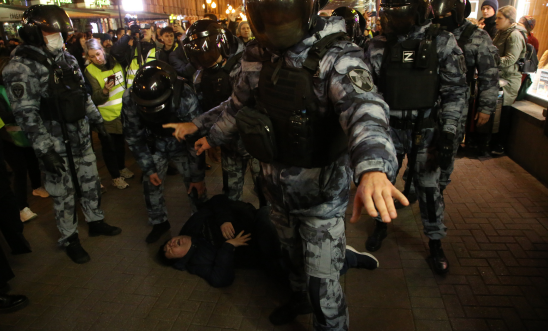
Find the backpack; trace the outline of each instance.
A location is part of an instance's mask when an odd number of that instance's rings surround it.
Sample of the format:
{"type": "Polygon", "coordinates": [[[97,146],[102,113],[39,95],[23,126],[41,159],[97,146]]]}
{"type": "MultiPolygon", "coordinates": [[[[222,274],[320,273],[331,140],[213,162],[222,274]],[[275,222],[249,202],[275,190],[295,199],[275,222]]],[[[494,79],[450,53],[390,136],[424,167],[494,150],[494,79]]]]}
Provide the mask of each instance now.
{"type": "MultiPolygon", "coordinates": [[[[539,62],[538,60],[537,53],[533,45],[527,43],[527,35],[522,30],[518,30],[521,34],[526,42],[525,53],[524,58],[518,59],[517,63],[519,67],[519,71],[525,74],[528,73],[534,73],[537,71],[539,62]]],[[[508,39],[511,33],[505,38],[508,39]]],[[[506,40],[505,45],[506,47],[506,40]]]]}

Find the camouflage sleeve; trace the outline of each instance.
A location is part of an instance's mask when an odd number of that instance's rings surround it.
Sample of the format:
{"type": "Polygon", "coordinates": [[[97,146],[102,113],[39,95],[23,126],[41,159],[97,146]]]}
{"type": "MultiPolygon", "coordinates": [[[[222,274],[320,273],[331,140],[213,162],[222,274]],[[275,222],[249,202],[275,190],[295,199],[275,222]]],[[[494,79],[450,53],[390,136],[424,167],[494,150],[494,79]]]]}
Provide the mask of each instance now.
{"type": "Polygon", "coordinates": [[[128,89],[124,92],[122,109],[121,116],[122,114],[123,131],[128,145],[144,174],[149,175],[156,173],[157,171],[152,155],[147,144],[147,135],[145,127],[142,125],[134,103],[131,101],[129,93],[130,89],[128,89]]]}
{"type": "MultiPolygon", "coordinates": [[[[385,173],[390,180],[395,180],[397,168],[396,152],[389,131],[389,107],[376,91],[371,74],[363,60],[363,51],[352,44],[347,44],[344,55],[334,61],[334,68],[328,76],[328,96],[332,103],[337,114],[341,125],[349,139],[349,150],[351,161],[351,165],[354,170],[354,180],[357,185],[361,177],[365,172],[379,171],[385,173]]],[[[324,65],[325,61],[329,61],[329,52],[319,64],[324,65]]]]}
{"type": "Polygon", "coordinates": [[[437,44],[439,59],[440,91],[441,101],[441,109],[440,116],[443,127],[443,131],[455,133],[464,108],[466,104],[467,93],[468,89],[465,76],[466,70],[466,65],[462,50],[458,46],[455,38],[452,34],[446,33],[440,33],[436,39],[437,44]]]}
{"type": "Polygon", "coordinates": [[[498,49],[493,44],[488,34],[482,30],[477,30],[482,32],[480,36],[481,37],[481,41],[478,46],[476,58],[476,65],[478,72],[478,89],[479,99],[478,111],[485,114],[492,114],[495,110],[499,87],[499,78],[498,63],[500,60],[498,49]]]}
{"type": "Polygon", "coordinates": [[[8,87],[6,91],[17,123],[27,135],[37,156],[40,157],[50,150],[54,148],[54,140],[44,125],[39,113],[42,92],[47,89],[47,82],[50,75],[44,75],[39,79],[39,69],[36,64],[32,63],[27,66],[19,61],[11,60],[2,72],[4,86],[8,87]]]}

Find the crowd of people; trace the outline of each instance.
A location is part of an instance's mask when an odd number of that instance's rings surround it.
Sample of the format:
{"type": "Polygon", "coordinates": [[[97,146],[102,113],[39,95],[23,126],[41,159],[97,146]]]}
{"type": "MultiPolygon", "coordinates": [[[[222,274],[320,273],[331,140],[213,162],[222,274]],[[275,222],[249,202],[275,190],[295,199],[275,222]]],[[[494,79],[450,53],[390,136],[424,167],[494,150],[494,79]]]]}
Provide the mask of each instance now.
{"type": "MultiPolygon", "coordinates": [[[[217,288],[233,283],[235,266],[258,266],[292,290],[291,300],[273,311],[269,320],[276,325],[286,324],[301,314],[313,313],[315,330],[348,330],[348,313],[339,278],[349,268],[375,269],[379,263],[374,256],[346,245],[344,230],[351,180],[358,186],[350,222],[358,222],[363,207],[375,220],[375,229],[364,245],[370,253],[379,250],[387,234],[387,223],[398,216],[396,210],[418,201],[425,234],[429,239],[429,263],[436,274],[446,274],[450,268],[441,243],[448,233],[444,221],[444,189],[449,185],[457,150],[464,140],[467,147],[503,156],[511,127],[511,108],[525,75],[520,65],[530,45],[538,51],[539,43],[533,34],[535,19],[527,15],[518,20],[514,6],[499,7],[496,0],[484,0],[481,10],[483,18],[476,22],[467,18],[472,4],[455,0],[410,1],[409,7],[382,0],[380,13],[363,13],[345,6],[317,17],[317,2],[308,0],[314,10],[277,0],[266,11],[261,0],[247,0],[249,21],[238,21],[233,15],[224,23],[211,14],[161,28],[131,20],[128,27],[103,34],[73,33],[70,20],[61,7],[37,5],[23,15],[26,24],[19,33],[24,43],[8,50],[0,60],[0,119],[8,125],[1,129],[4,148],[0,156],[1,205],[13,222],[0,228],[15,255],[32,251],[24,236],[22,223],[37,217],[27,203],[27,173],[35,196],[53,197],[56,222],[61,234],[58,243],[75,264],[92,260],[79,241],[76,207],[79,201],[91,236],[120,234],[123,230],[107,223],[99,202],[101,193],[91,132],[96,131],[113,187],[124,190],[135,173],[126,167],[126,142],[141,170],[145,204],[151,229],[144,241],[155,244],[171,229],[163,191],[169,164],[182,175],[193,213],[178,235],[159,246],[158,259],[161,263],[196,274],[217,288]],[[223,195],[207,197],[205,152],[216,154],[219,146],[223,175],[223,195]],[[245,174],[249,168],[260,208],[241,201],[245,174]],[[396,175],[408,157],[404,193],[395,188],[396,175]],[[13,172],[15,195],[10,190],[4,157],[13,172]],[[500,116],[496,116],[500,90],[503,96],[500,116]],[[283,14],[292,23],[282,25],[276,18],[283,14]]],[[[0,311],[11,311],[25,306],[26,297],[1,294],[0,311]]],[[[0,274],[0,291],[13,275],[0,251],[0,263],[8,267],[0,274]]]]}

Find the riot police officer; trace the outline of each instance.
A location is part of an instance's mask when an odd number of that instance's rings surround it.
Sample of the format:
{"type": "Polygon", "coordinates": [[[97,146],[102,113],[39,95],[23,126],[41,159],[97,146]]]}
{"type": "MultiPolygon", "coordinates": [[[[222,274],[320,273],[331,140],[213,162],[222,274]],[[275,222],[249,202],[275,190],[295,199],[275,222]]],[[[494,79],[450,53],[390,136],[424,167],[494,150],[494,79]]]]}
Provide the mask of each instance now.
{"type": "Polygon", "coordinates": [[[143,189],[150,223],[154,226],[146,239],[147,243],[157,242],[161,235],[170,229],[163,192],[164,188],[163,182],[166,176],[169,161],[173,162],[182,176],[190,198],[193,212],[197,210],[196,204],[206,199],[206,190],[204,181],[205,173],[205,164],[203,156],[197,157],[192,146],[180,142],[171,135],[173,130],[162,128],[162,124],[178,121],[191,121],[201,113],[197,98],[191,87],[183,80],[178,78],[174,69],[167,63],[158,60],[147,63],[135,74],[135,84],[124,93],[122,111],[124,131],[129,147],[143,172],[143,189]]]}
{"type": "MultiPolygon", "coordinates": [[[[440,174],[440,165],[445,168],[453,157],[453,146],[466,98],[465,64],[462,52],[451,34],[441,30],[427,19],[430,0],[382,0],[380,13],[383,35],[373,38],[366,47],[365,60],[374,72],[374,79],[390,108],[391,135],[397,151],[399,168],[407,154],[410,166],[405,193],[409,192],[410,183],[413,182],[418,193],[420,209],[425,233],[430,239],[429,244],[433,269],[438,273],[448,272],[448,263],[441,246],[441,241],[446,235],[446,227],[443,223],[444,203],[438,182],[440,174]]],[[[387,231],[386,224],[377,218],[375,230],[366,243],[366,248],[372,252],[380,248],[387,231]]]]}
{"type": "MultiPolygon", "coordinates": [[[[467,68],[466,81],[469,87],[468,103],[470,107],[464,107],[461,120],[457,128],[453,150],[455,157],[458,147],[463,139],[468,114],[472,112],[476,126],[480,127],[486,124],[495,110],[499,89],[498,84],[499,76],[498,67],[499,57],[498,50],[494,45],[488,33],[465,19],[470,14],[471,6],[469,0],[431,0],[435,16],[433,23],[439,24],[442,29],[452,33],[455,37],[459,46],[464,54],[467,68]],[[475,76],[477,71],[477,80],[475,76]],[[476,109],[472,108],[477,105],[476,109]]],[[[450,182],[450,176],[454,168],[454,157],[448,167],[441,170],[440,187],[442,193],[450,182]]],[[[485,141],[480,141],[480,144],[485,145],[485,141]]],[[[470,135],[467,134],[467,142],[470,135]]]]}
{"type": "MultiPolygon", "coordinates": [[[[223,28],[216,22],[209,20],[199,20],[192,24],[187,33],[188,37],[183,40],[183,47],[190,63],[198,69],[194,77],[194,87],[203,110],[211,110],[228,99],[232,93],[232,88],[240,68],[240,61],[244,48],[244,44],[239,38],[235,38],[229,30],[223,28]],[[204,47],[205,43],[209,47],[204,47]]],[[[231,144],[221,146],[222,153],[223,193],[234,201],[239,201],[242,197],[245,173],[249,163],[254,183],[260,170],[259,162],[251,157],[244,147],[241,139],[234,139],[231,144]]],[[[221,109],[216,107],[215,111],[207,112],[197,118],[193,121],[198,123],[205,135],[220,115],[217,111],[221,109]]],[[[256,189],[258,196],[262,197],[260,190],[256,189]]]]}
{"type": "Polygon", "coordinates": [[[362,14],[358,11],[352,8],[346,7],[339,7],[332,12],[332,16],[340,16],[344,18],[346,27],[346,33],[350,40],[359,46],[363,48],[367,40],[364,33],[366,27],[366,23],[365,19],[362,14]]]}
{"type": "MultiPolygon", "coordinates": [[[[314,330],[348,330],[348,316],[346,302],[339,281],[339,273],[345,253],[345,212],[347,208],[351,179],[358,185],[351,222],[358,221],[364,204],[370,216],[377,216],[376,205],[383,220],[389,222],[396,217],[393,196],[407,204],[405,197],[389,182],[395,178],[397,166],[395,151],[389,136],[388,107],[377,93],[363,58],[363,50],[345,38],[345,21],[340,17],[325,18],[316,16],[320,6],[315,0],[290,1],[276,0],[248,0],[246,4],[246,11],[255,39],[247,45],[231,97],[219,106],[221,115],[208,133],[207,144],[201,144],[199,153],[211,146],[224,145],[239,132],[247,151],[261,161],[265,195],[272,206],[271,219],[278,231],[285,257],[291,271],[290,279],[293,292],[290,302],[276,309],[270,316],[272,324],[285,324],[301,314],[314,313],[314,330]]],[[[180,138],[201,128],[195,123],[169,124],[180,138]]]]}
{"type": "Polygon", "coordinates": [[[96,127],[101,136],[109,136],[103,125],[103,119],[85,89],[83,77],[75,58],[63,49],[64,41],[72,27],[72,22],[64,10],[55,5],[35,5],[28,8],[23,15],[23,25],[18,32],[25,43],[15,50],[15,55],[3,71],[3,77],[16,121],[26,133],[45,173],[45,187],[54,200],[54,209],[58,227],[61,233],[59,244],[65,247],[67,255],[76,263],[85,263],[91,259],[78,240],[76,204],[75,194],[80,196],[80,201],[85,218],[88,223],[90,236],[120,234],[122,229],[105,224],[103,212],[100,208],[100,186],[95,159],[90,140],[90,123],[96,127]]]}

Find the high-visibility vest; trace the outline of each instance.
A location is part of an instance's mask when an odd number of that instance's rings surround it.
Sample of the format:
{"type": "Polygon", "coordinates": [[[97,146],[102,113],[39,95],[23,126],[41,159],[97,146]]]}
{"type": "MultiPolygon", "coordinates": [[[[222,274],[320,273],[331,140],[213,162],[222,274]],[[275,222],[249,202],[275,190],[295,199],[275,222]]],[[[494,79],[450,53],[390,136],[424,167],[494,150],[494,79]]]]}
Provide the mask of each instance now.
{"type": "Polygon", "coordinates": [[[105,121],[112,121],[120,116],[122,107],[122,99],[125,89],[125,82],[123,68],[118,62],[112,70],[103,71],[92,63],[85,68],[99,83],[102,89],[103,89],[110,75],[115,75],[115,85],[109,92],[109,97],[108,101],[100,105],[96,105],[102,116],[105,121]]]}
{"type": "MultiPolygon", "coordinates": [[[[128,89],[133,83],[133,82],[135,75],[139,68],[137,49],[135,49],[135,52],[134,57],[127,71],[127,83],[128,89]]],[[[146,57],[145,63],[147,63],[152,61],[156,59],[156,49],[153,47],[154,48],[150,49],[146,57]]]]}

